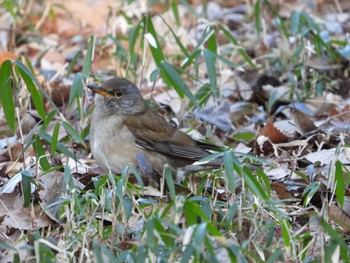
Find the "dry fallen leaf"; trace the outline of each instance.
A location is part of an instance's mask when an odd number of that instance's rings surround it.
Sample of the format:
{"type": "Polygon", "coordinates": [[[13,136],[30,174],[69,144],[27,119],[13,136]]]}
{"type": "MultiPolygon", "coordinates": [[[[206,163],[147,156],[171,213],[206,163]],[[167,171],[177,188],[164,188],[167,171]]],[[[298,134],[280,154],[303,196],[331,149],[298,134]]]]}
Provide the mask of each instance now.
{"type": "Polygon", "coordinates": [[[4,217],[5,216],[12,211],[19,207],[23,205],[23,201],[22,200],[17,194],[11,193],[4,193],[0,195],[0,218],[4,217]]]}
{"type": "Polygon", "coordinates": [[[281,200],[291,199],[295,197],[288,191],[288,186],[281,182],[272,182],[271,184],[271,188],[275,191],[281,200]]]}
{"type": "Polygon", "coordinates": [[[272,143],[276,144],[280,143],[284,143],[288,141],[288,137],[277,128],[275,127],[273,122],[271,118],[266,125],[260,130],[260,134],[266,136],[272,143]]]}
{"type": "Polygon", "coordinates": [[[17,56],[15,54],[8,52],[0,52],[0,66],[5,60],[10,59],[17,59],[17,56]]]}
{"type": "Polygon", "coordinates": [[[328,209],[328,213],[331,220],[338,224],[348,233],[350,232],[350,217],[339,207],[333,204],[331,204],[328,209]]]}
{"type": "Polygon", "coordinates": [[[37,206],[26,208],[18,206],[8,214],[6,215],[4,220],[1,225],[17,229],[26,230],[35,230],[52,225],[54,223],[50,219],[46,214],[42,213],[42,209],[40,205],[37,206]]]}
{"type": "Polygon", "coordinates": [[[47,173],[40,177],[39,182],[43,189],[39,191],[39,195],[42,201],[42,205],[47,216],[58,223],[58,214],[62,206],[62,203],[58,201],[60,201],[64,195],[64,191],[66,190],[66,185],[63,173],[56,171],[47,173]]]}
{"type": "Polygon", "coordinates": [[[294,119],[298,132],[302,135],[304,135],[308,133],[317,129],[317,127],[311,119],[307,114],[295,108],[292,110],[294,119]]]}

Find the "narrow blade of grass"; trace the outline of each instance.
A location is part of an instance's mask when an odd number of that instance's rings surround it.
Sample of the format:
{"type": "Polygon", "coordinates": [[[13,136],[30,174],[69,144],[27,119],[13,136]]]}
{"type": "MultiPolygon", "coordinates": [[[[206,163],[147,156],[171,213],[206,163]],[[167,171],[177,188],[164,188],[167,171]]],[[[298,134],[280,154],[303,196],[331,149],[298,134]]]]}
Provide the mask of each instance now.
{"type": "MultiPolygon", "coordinates": [[[[58,151],[68,156],[74,160],[76,160],[76,159],[73,153],[68,150],[61,142],[57,142],[57,146],[56,147],[58,151]]],[[[39,131],[38,135],[45,140],[51,145],[52,143],[52,137],[45,132],[43,131],[39,131]]]]}
{"type": "Polygon", "coordinates": [[[78,50],[78,51],[74,56],[72,60],[69,65],[67,72],[67,78],[69,77],[73,70],[74,66],[75,66],[80,54],[81,54],[81,50],[78,50]]]}
{"type": "Polygon", "coordinates": [[[293,36],[297,33],[299,29],[301,13],[297,11],[293,11],[290,20],[291,18],[291,33],[293,36]]]}
{"type": "MultiPolygon", "coordinates": [[[[52,106],[57,113],[61,112],[59,110],[53,101],[51,97],[43,88],[40,84],[36,77],[33,74],[21,61],[15,60],[13,63],[16,65],[19,73],[22,77],[22,79],[24,75],[26,80],[27,80],[36,96],[38,97],[38,91],[36,91],[35,86],[37,86],[41,94],[43,94],[47,100],[52,106]]],[[[38,103],[41,105],[40,100],[38,103]]],[[[40,108],[43,108],[43,106],[40,106],[40,108]]],[[[42,115],[44,113],[42,112],[41,112],[42,115]]],[[[39,115],[42,117],[40,114],[39,112],[39,115]]],[[[45,120],[45,118],[42,119],[45,120]]]]}
{"type": "Polygon", "coordinates": [[[33,145],[34,151],[35,151],[39,161],[39,163],[41,167],[44,171],[48,171],[51,167],[45,155],[46,155],[41,139],[36,133],[33,137],[34,137],[33,145]]]}
{"type": "Polygon", "coordinates": [[[233,164],[232,151],[228,150],[230,151],[225,151],[223,156],[225,172],[229,190],[232,192],[230,193],[235,193],[235,186],[234,171],[233,164]]]}
{"type": "Polygon", "coordinates": [[[341,162],[338,160],[336,161],[335,174],[335,180],[336,184],[335,191],[338,203],[339,203],[340,207],[343,207],[344,205],[345,188],[344,179],[344,175],[342,167],[343,166],[341,162]]]}
{"type": "Polygon", "coordinates": [[[15,133],[16,127],[15,107],[11,83],[11,64],[10,60],[7,60],[2,63],[0,70],[0,97],[5,117],[9,128],[12,133],[15,133]]]}
{"type": "Polygon", "coordinates": [[[95,46],[95,37],[94,35],[90,35],[86,55],[84,60],[83,65],[82,73],[84,81],[85,81],[88,75],[90,74],[91,66],[93,59],[94,52],[95,46]]]}
{"type": "Polygon", "coordinates": [[[186,84],[181,77],[177,72],[173,66],[169,63],[165,61],[164,60],[161,64],[160,69],[161,67],[161,72],[164,72],[163,76],[164,75],[168,76],[166,77],[172,81],[170,82],[177,92],[181,98],[183,98],[185,94],[195,106],[198,106],[198,103],[195,97],[191,92],[186,84]]]}
{"type": "Polygon", "coordinates": [[[56,151],[56,149],[58,138],[59,130],[60,126],[60,122],[59,122],[55,125],[52,136],[51,150],[51,154],[53,157],[56,151]]]}
{"type": "MultiPolygon", "coordinates": [[[[190,55],[186,48],[185,47],[182,43],[181,41],[177,36],[173,30],[167,22],[161,15],[160,17],[167,26],[174,38],[177,44],[183,53],[186,57],[189,57],[190,55]]],[[[173,0],[171,0],[174,2],[177,2],[173,0]]]]}
{"type": "Polygon", "coordinates": [[[71,86],[69,98],[68,107],[72,107],[71,106],[76,98],[80,97],[80,99],[83,95],[84,89],[84,83],[83,76],[81,73],[77,73],[74,78],[72,86],[71,86]]]}
{"type": "Polygon", "coordinates": [[[20,72],[21,76],[25,83],[29,92],[30,92],[32,100],[38,113],[43,120],[45,123],[46,121],[46,113],[43,102],[43,99],[39,92],[36,88],[34,84],[32,79],[21,69],[20,68],[20,72]]]}
{"type": "Polygon", "coordinates": [[[173,199],[175,199],[176,195],[175,192],[175,188],[172,174],[171,169],[167,164],[164,169],[164,174],[166,181],[167,186],[169,191],[172,198],[173,199]]]}
{"type": "Polygon", "coordinates": [[[219,90],[217,86],[216,73],[216,69],[215,65],[216,61],[215,56],[212,55],[213,53],[206,49],[204,51],[204,56],[206,64],[209,80],[211,91],[214,97],[214,98],[219,99],[220,97],[220,95],[219,90]]]}
{"type": "Polygon", "coordinates": [[[255,195],[261,199],[262,200],[268,201],[269,200],[267,195],[265,191],[261,186],[261,185],[256,178],[251,172],[248,168],[249,167],[244,166],[243,169],[244,173],[243,174],[245,182],[248,187],[253,193],[255,195]]]}
{"type": "Polygon", "coordinates": [[[21,172],[22,176],[22,180],[23,192],[24,202],[23,206],[28,208],[31,202],[31,180],[32,176],[28,171],[24,170],[21,172]]]}
{"type": "Polygon", "coordinates": [[[64,121],[63,120],[62,124],[65,129],[70,136],[77,142],[85,146],[85,142],[83,138],[80,135],[71,125],[64,121]]]}

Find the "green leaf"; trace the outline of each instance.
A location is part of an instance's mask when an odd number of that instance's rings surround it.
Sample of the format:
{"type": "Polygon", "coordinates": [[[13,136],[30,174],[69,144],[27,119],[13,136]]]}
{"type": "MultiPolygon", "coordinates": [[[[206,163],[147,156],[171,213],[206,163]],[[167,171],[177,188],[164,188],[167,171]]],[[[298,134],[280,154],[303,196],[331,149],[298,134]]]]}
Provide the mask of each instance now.
{"type": "Polygon", "coordinates": [[[52,157],[53,157],[55,153],[58,140],[59,129],[60,127],[60,122],[57,122],[55,126],[53,131],[51,147],[51,153],[52,157]]]}
{"type": "Polygon", "coordinates": [[[225,151],[223,156],[225,172],[228,185],[229,189],[232,192],[230,193],[235,193],[235,181],[234,176],[233,161],[232,154],[233,154],[231,150],[227,150],[229,151],[225,151]]]}
{"type": "Polygon", "coordinates": [[[200,49],[203,44],[213,33],[212,27],[210,26],[208,26],[204,31],[201,37],[198,41],[196,47],[193,49],[191,54],[185,58],[185,59],[181,64],[181,68],[184,69],[185,69],[192,63],[193,59],[199,59],[199,56],[201,52],[201,49],[200,49]]]}
{"type": "Polygon", "coordinates": [[[335,191],[338,203],[339,203],[340,207],[343,207],[344,205],[345,186],[344,179],[344,175],[342,167],[343,167],[342,163],[338,160],[336,161],[335,172],[335,182],[336,184],[335,191]]]}
{"type": "Polygon", "coordinates": [[[222,155],[222,153],[214,153],[210,154],[195,162],[196,165],[200,165],[205,164],[211,161],[212,161],[222,155]]]}
{"type": "Polygon", "coordinates": [[[197,44],[193,50],[191,54],[195,53],[198,50],[202,47],[203,43],[205,43],[210,37],[214,32],[213,33],[213,29],[212,26],[207,26],[204,31],[201,37],[198,41],[197,44]]]}
{"type": "Polygon", "coordinates": [[[235,214],[236,215],[238,209],[238,205],[239,204],[235,203],[234,204],[230,206],[225,219],[226,223],[230,224],[234,218],[235,214]]]}
{"type": "Polygon", "coordinates": [[[265,187],[265,191],[267,195],[268,200],[269,199],[271,194],[271,188],[270,181],[266,174],[263,171],[259,169],[257,169],[256,172],[260,180],[264,182],[265,187]]]}
{"type": "MultiPolygon", "coordinates": [[[[149,45],[148,45],[150,49],[152,56],[157,66],[157,67],[161,69],[160,72],[165,82],[168,86],[173,86],[177,92],[179,92],[179,88],[175,87],[178,83],[175,84],[173,79],[171,77],[173,76],[169,75],[165,70],[164,72],[162,65],[164,61],[164,55],[161,47],[155,30],[153,25],[152,20],[149,16],[143,16],[145,17],[141,20],[147,25],[144,29],[144,36],[146,39],[149,45]],[[147,28],[147,33],[146,31],[147,28]]],[[[178,94],[183,98],[183,93],[182,95],[178,94]]]]}
{"type": "Polygon", "coordinates": [[[214,98],[219,99],[220,97],[220,95],[219,90],[217,86],[216,73],[216,68],[215,66],[216,60],[213,52],[212,52],[207,49],[205,49],[204,52],[204,56],[208,74],[210,85],[211,90],[214,96],[214,98]]]}
{"type": "Polygon", "coordinates": [[[144,186],[141,175],[140,174],[137,169],[133,166],[131,166],[130,169],[131,173],[134,174],[135,178],[136,177],[138,183],[142,190],[144,187],[144,186]]]}
{"type": "Polygon", "coordinates": [[[214,27],[211,26],[210,28],[213,32],[208,39],[207,44],[207,49],[214,53],[217,53],[217,42],[216,40],[214,27]]]}
{"type": "Polygon", "coordinates": [[[267,263],[272,263],[276,262],[281,261],[281,257],[283,252],[282,248],[277,248],[269,257],[267,261],[267,263]]]}
{"type": "Polygon", "coordinates": [[[301,13],[297,11],[293,11],[291,15],[291,33],[292,35],[296,35],[297,31],[298,32],[300,21],[301,13]]]}
{"type": "Polygon", "coordinates": [[[92,247],[93,254],[95,259],[97,263],[101,263],[105,262],[105,256],[106,255],[102,254],[101,247],[103,246],[102,244],[97,242],[93,242],[92,247]]]}
{"type": "Polygon", "coordinates": [[[261,185],[257,180],[256,178],[251,172],[248,168],[249,167],[244,166],[243,169],[244,173],[243,174],[245,182],[248,187],[253,193],[255,195],[261,199],[262,200],[269,201],[268,197],[265,191],[261,186],[261,185]]]}
{"type": "Polygon", "coordinates": [[[77,142],[80,143],[80,144],[85,146],[85,142],[83,138],[80,135],[71,125],[64,121],[63,120],[62,124],[65,129],[70,136],[77,142]]]}
{"type": "Polygon", "coordinates": [[[159,67],[161,63],[164,59],[164,55],[161,47],[155,30],[153,25],[152,20],[149,16],[145,16],[143,19],[147,25],[147,28],[148,32],[146,32],[145,36],[148,36],[148,38],[146,37],[147,40],[149,44],[149,47],[151,51],[153,57],[156,63],[157,67],[159,67]]]}
{"type": "Polygon", "coordinates": [[[72,104],[76,98],[80,97],[80,99],[83,95],[84,89],[84,84],[83,75],[80,73],[76,73],[78,74],[75,74],[73,83],[71,87],[70,92],[69,98],[68,107],[71,107],[72,104]]]}
{"type": "Polygon", "coordinates": [[[146,241],[148,247],[153,250],[157,247],[156,238],[154,234],[155,229],[154,224],[154,219],[151,219],[146,221],[146,232],[147,236],[146,241]]]}
{"type": "Polygon", "coordinates": [[[339,244],[341,248],[341,255],[344,262],[349,262],[349,248],[344,239],[344,237],[342,234],[338,233],[330,226],[328,222],[323,219],[325,218],[321,218],[320,223],[324,230],[330,235],[331,239],[339,244]]]}
{"type": "Polygon", "coordinates": [[[24,203],[23,207],[29,207],[29,206],[31,202],[31,180],[32,176],[28,171],[24,170],[21,172],[22,178],[23,191],[24,203]]]}
{"type": "Polygon", "coordinates": [[[124,208],[126,218],[128,221],[131,215],[132,215],[133,207],[133,202],[131,198],[129,197],[124,197],[122,201],[122,204],[124,208]]]}
{"type": "Polygon", "coordinates": [[[305,20],[308,25],[308,27],[315,31],[316,32],[320,32],[321,30],[317,23],[316,24],[314,20],[308,13],[304,12],[301,12],[301,15],[304,20],[305,20]]]}
{"type": "Polygon", "coordinates": [[[223,236],[221,232],[218,229],[213,223],[209,223],[208,225],[207,223],[207,231],[213,236],[217,237],[221,237],[223,236]]]}
{"type": "Polygon", "coordinates": [[[69,77],[72,72],[73,69],[76,64],[78,59],[81,52],[81,50],[78,50],[74,56],[72,60],[69,65],[68,69],[67,70],[67,78],[69,77]]]}
{"type": "MultiPolygon", "coordinates": [[[[24,57],[24,59],[26,63],[28,68],[32,74],[35,74],[35,71],[30,61],[27,57],[24,57]]],[[[46,51],[45,52],[46,54],[46,51]]]]}
{"type": "MultiPolygon", "coordinates": [[[[188,57],[190,56],[189,52],[188,52],[186,47],[183,45],[181,41],[177,36],[171,27],[161,15],[160,17],[167,26],[170,31],[172,34],[177,44],[185,56],[188,57]]],[[[171,0],[174,2],[177,2],[173,0],[171,0]]]]}
{"type": "Polygon", "coordinates": [[[44,171],[48,171],[51,167],[46,157],[46,153],[40,138],[36,133],[33,137],[34,138],[33,145],[34,151],[36,152],[37,158],[39,161],[40,166],[44,171]]]}
{"type": "Polygon", "coordinates": [[[26,75],[26,72],[21,69],[20,68],[20,73],[27,87],[27,88],[31,95],[32,99],[33,102],[38,113],[45,123],[46,119],[46,112],[44,106],[42,97],[39,92],[36,88],[33,81],[27,73],[26,75]]]}
{"type": "Polygon", "coordinates": [[[185,263],[192,262],[194,254],[194,247],[192,246],[186,246],[185,250],[183,251],[180,259],[180,263],[185,263]]]}
{"type": "Polygon", "coordinates": [[[43,106],[39,94],[38,96],[38,91],[36,90],[35,85],[39,88],[40,94],[43,94],[47,100],[52,106],[55,111],[55,112],[59,113],[60,112],[56,105],[54,103],[52,99],[42,87],[39,82],[30,70],[20,61],[17,60],[13,62],[16,66],[15,70],[18,69],[19,74],[20,74],[25,82],[29,84],[31,89],[35,96],[40,98],[36,98],[36,100],[38,104],[39,110],[36,108],[39,114],[43,120],[44,121],[44,125],[47,125],[46,121],[45,112],[42,111],[43,106]],[[25,77],[24,79],[23,77],[24,75],[25,77]],[[39,112],[40,109],[40,114],[39,112]]]}
{"type": "Polygon", "coordinates": [[[128,57],[128,53],[118,38],[113,36],[109,34],[108,36],[107,34],[108,39],[111,39],[115,45],[116,46],[114,54],[116,58],[117,59],[121,61],[126,61],[128,57]]]}
{"type": "Polygon", "coordinates": [[[320,182],[314,182],[310,184],[304,189],[302,196],[304,196],[304,206],[307,206],[310,201],[314,195],[318,190],[320,186],[320,182]]]}
{"type": "Polygon", "coordinates": [[[172,172],[171,168],[167,165],[164,168],[164,172],[167,186],[168,186],[169,191],[172,198],[175,199],[176,195],[175,192],[175,188],[173,179],[172,172]]]}
{"type": "Polygon", "coordinates": [[[267,106],[267,113],[270,115],[272,111],[273,107],[277,102],[278,101],[282,98],[291,91],[287,91],[281,95],[279,93],[276,89],[275,91],[273,91],[272,95],[270,95],[267,106]],[[281,96],[278,96],[279,95],[281,96]]]}
{"type": "Polygon", "coordinates": [[[200,223],[196,228],[194,238],[195,243],[197,248],[201,250],[205,249],[204,248],[204,242],[206,238],[207,228],[207,224],[205,223],[200,223]]]}
{"type": "Polygon", "coordinates": [[[279,13],[278,9],[274,6],[273,6],[269,0],[263,0],[263,1],[265,5],[273,14],[275,18],[277,26],[279,27],[284,35],[288,40],[289,37],[289,33],[285,24],[284,21],[279,14],[279,13]]]}
{"type": "Polygon", "coordinates": [[[205,84],[199,88],[195,95],[197,102],[198,100],[199,106],[202,106],[206,104],[210,98],[211,94],[211,87],[208,83],[205,84]]]}
{"type": "Polygon", "coordinates": [[[161,69],[157,68],[155,70],[154,69],[150,75],[150,82],[154,82],[152,83],[156,82],[160,72],[160,70],[161,69]]]}
{"type": "Polygon", "coordinates": [[[11,83],[11,60],[7,60],[2,63],[0,70],[0,98],[1,100],[6,121],[11,132],[14,134],[16,129],[16,124],[15,109],[14,100],[11,83]]]}
{"type": "Polygon", "coordinates": [[[260,0],[257,0],[254,6],[254,10],[255,26],[258,38],[260,36],[261,28],[261,4],[260,0]]]}
{"type": "Polygon", "coordinates": [[[333,60],[335,60],[337,57],[336,53],[332,50],[332,48],[329,44],[324,42],[322,38],[319,36],[317,32],[310,31],[312,32],[310,33],[314,36],[315,40],[313,42],[316,48],[317,53],[320,54],[321,52],[321,47],[324,47],[325,51],[326,50],[333,60]]]}
{"type": "Polygon", "coordinates": [[[283,219],[281,223],[282,234],[283,236],[284,246],[286,247],[290,247],[291,243],[291,239],[290,232],[291,227],[289,223],[286,219],[283,219]]]}
{"type": "MultiPolygon", "coordinates": [[[[74,160],[76,160],[76,159],[73,153],[68,150],[61,142],[57,142],[57,146],[56,147],[58,151],[68,156],[74,160]]],[[[51,145],[52,143],[52,137],[48,134],[45,132],[41,130],[42,131],[39,131],[38,135],[46,141],[51,145]]]]}
{"type": "Polygon", "coordinates": [[[172,65],[165,61],[163,61],[160,66],[161,70],[167,77],[167,78],[171,80],[171,83],[181,98],[183,98],[185,94],[195,106],[198,106],[198,103],[195,97],[191,92],[186,84],[178,73],[172,65]]]}
{"type": "Polygon", "coordinates": [[[248,54],[238,43],[238,41],[233,37],[231,33],[225,26],[221,25],[219,25],[219,27],[224,34],[231,43],[237,48],[238,48],[238,52],[247,63],[255,69],[257,69],[257,67],[250,56],[248,54]]]}
{"type": "Polygon", "coordinates": [[[237,133],[233,135],[233,139],[234,138],[237,140],[244,140],[248,142],[252,141],[256,136],[257,135],[253,132],[239,132],[241,133],[237,133]]]}
{"type": "Polygon", "coordinates": [[[177,26],[180,26],[180,20],[178,6],[178,1],[176,0],[171,0],[171,7],[173,11],[173,13],[175,20],[177,26]]]}
{"type": "Polygon", "coordinates": [[[164,243],[168,248],[172,248],[174,245],[175,240],[174,237],[170,236],[162,225],[159,219],[154,219],[154,227],[155,229],[158,233],[164,243]]]}
{"type": "MultiPolygon", "coordinates": [[[[194,62],[192,61],[195,60],[200,57],[201,53],[201,50],[199,49],[195,51],[190,54],[188,58],[187,56],[184,61],[181,64],[181,69],[184,70],[190,65],[194,62]]],[[[196,70],[198,70],[198,67],[196,67],[196,70]]]]}
{"type": "Polygon", "coordinates": [[[194,201],[186,199],[185,201],[184,208],[185,216],[188,223],[188,225],[193,225],[198,223],[198,217],[202,220],[206,222],[208,222],[210,221],[207,217],[205,213],[202,211],[201,207],[197,205],[194,201]]]}
{"type": "Polygon", "coordinates": [[[208,50],[205,50],[209,53],[214,57],[218,59],[224,63],[228,66],[235,69],[241,70],[242,68],[241,66],[234,63],[218,54],[212,52],[208,50]]]}
{"type": "Polygon", "coordinates": [[[69,165],[68,164],[64,166],[64,179],[67,186],[68,184],[70,188],[73,189],[75,188],[75,186],[72,174],[71,173],[71,169],[69,165]]]}
{"type": "Polygon", "coordinates": [[[47,93],[42,87],[37,79],[29,69],[20,61],[16,60],[14,63],[17,67],[21,76],[24,74],[38,87],[40,91],[51,104],[56,111],[56,112],[60,112],[59,111],[57,107],[53,102],[50,95],[47,94],[47,93]],[[22,74],[21,72],[22,70],[22,74]]]}
{"type": "Polygon", "coordinates": [[[129,37],[129,50],[130,64],[134,64],[135,62],[135,49],[136,41],[140,31],[141,27],[142,19],[139,24],[135,27],[130,30],[129,37]]]}
{"type": "Polygon", "coordinates": [[[95,37],[94,35],[90,35],[86,54],[83,65],[82,74],[84,81],[85,81],[87,77],[90,73],[93,57],[95,46],[95,37]]]}

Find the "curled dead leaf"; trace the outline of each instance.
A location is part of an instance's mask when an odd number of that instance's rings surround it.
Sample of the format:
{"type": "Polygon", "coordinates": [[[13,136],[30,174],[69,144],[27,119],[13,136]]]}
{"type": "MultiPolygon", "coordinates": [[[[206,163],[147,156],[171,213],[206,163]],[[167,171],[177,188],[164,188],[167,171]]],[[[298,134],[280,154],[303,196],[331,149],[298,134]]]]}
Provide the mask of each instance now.
{"type": "Polygon", "coordinates": [[[7,214],[2,224],[2,225],[13,228],[17,229],[28,230],[33,230],[40,229],[52,225],[52,221],[41,211],[41,206],[40,205],[28,208],[24,208],[20,206],[17,206],[16,209],[11,211],[11,213],[7,214]]]}
{"type": "Polygon", "coordinates": [[[337,224],[339,224],[348,234],[350,231],[350,217],[339,207],[333,204],[328,208],[329,218],[337,224]]]}
{"type": "Polygon", "coordinates": [[[318,128],[307,114],[295,108],[294,108],[292,112],[293,112],[293,116],[298,132],[302,135],[304,135],[308,133],[318,129],[318,128]]]}
{"type": "Polygon", "coordinates": [[[288,137],[277,128],[275,127],[273,122],[271,118],[266,125],[260,130],[260,134],[266,136],[271,142],[276,144],[279,143],[284,143],[288,141],[288,137]]]}

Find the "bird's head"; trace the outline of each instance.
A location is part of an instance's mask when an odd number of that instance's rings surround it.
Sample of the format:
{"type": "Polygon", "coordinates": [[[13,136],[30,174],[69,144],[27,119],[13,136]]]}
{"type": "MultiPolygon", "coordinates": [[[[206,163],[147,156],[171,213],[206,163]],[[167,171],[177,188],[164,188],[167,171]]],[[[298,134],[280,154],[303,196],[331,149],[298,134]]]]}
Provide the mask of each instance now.
{"type": "Polygon", "coordinates": [[[109,115],[109,114],[113,114],[136,115],[141,114],[146,108],[146,104],[140,93],[139,89],[131,82],[128,79],[115,77],[105,81],[102,85],[92,84],[86,86],[93,91],[99,95],[96,98],[96,110],[98,110],[109,115]]]}

